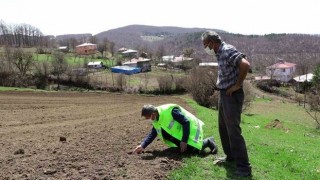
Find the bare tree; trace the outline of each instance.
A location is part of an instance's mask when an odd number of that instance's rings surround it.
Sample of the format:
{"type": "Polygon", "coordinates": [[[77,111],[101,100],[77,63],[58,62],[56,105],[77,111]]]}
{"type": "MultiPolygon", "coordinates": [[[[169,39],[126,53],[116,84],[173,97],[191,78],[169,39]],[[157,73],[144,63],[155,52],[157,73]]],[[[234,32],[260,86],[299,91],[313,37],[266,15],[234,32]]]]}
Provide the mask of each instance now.
{"type": "Polygon", "coordinates": [[[186,57],[191,57],[195,51],[194,50],[193,48],[185,48],[183,51],[183,55],[186,57]]]}
{"type": "Polygon", "coordinates": [[[23,50],[19,48],[13,51],[12,58],[12,64],[18,69],[21,76],[25,76],[29,70],[30,70],[32,66],[34,61],[33,58],[32,54],[28,52],[23,52],[23,50]]]}
{"type": "Polygon", "coordinates": [[[318,94],[311,94],[310,93],[309,98],[310,109],[306,111],[310,116],[311,117],[313,118],[317,125],[317,127],[315,128],[319,129],[320,127],[320,119],[319,115],[320,111],[320,95],[318,94]]]}
{"type": "Polygon", "coordinates": [[[102,43],[99,43],[97,46],[97,50],[101,53],[101,57],[105,57],[103,55],[106,50],[107,49],[106,44],[102,43]]]}
{"type": "Polygon", "coordinates": [[[66,59],[65,61],[65,57],[64,54],[60,52],[57,52],[53,54],[53,58],[52,65],[53,69],[52,70],[52,74],[57,76],[58,85],[58,89],[60,89],[60,79],[62,75],[67,69],[68,65],[66,59]]]}
{"type": "MultiPolygon", "coordinates": [[[[156,54],[156,59],[158,59],[158,61],[161,61],[162,57],[166,54],[165,49],[163,45],[161,45],[158,47],[158,51],[157,49],[155,56],[156,54]]],[[[155,66],[157,62],[155,59],[155,66]]]]}
{"type": "Polygon", "coordinates": [[[112,57],[114,56],[115,50],[115,43],[111,41],[110,43],[109,41],[109,48],[108,46],[109,52],[110,52],[112,57]]]}

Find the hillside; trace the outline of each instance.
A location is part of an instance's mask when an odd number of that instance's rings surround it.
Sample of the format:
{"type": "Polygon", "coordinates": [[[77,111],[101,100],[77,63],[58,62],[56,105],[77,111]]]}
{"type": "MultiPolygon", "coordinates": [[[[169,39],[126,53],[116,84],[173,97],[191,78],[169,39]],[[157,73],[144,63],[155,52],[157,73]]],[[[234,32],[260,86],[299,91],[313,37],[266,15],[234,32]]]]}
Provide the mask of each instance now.
{"type": "MultiPolygon", "coordinates": [[[[266,67],[280,59],[298,64],[298,74],[303,74],[305,66],[309,67],[307,71],[311,72],[315,66],[315,65],[320,63],[320,35],[296,34],[278,34],[256,35],[250,35],[232,34],[223,30],[215,29],[221,36],[224,41],[233,45],[242,52],[246,54],[256,72],[263,72],[266,67]]],[[[184,49],[191,48],[195,50],[195,53],[191,57],[205,61],[212,61],[212,58],[205,54],[202,43],[200,38],[202,33],[207,28],[192,28],[170,27],[163,27],[139,25],[131,25],[102,32],[95,35],[95,39],[99,42],[103,41],[105,38],[115,43],[115,49],[124,47],[146,52],[154,58],[161,51],[165,55],[173,55],[178,56],[182,54],[184,49]]],[[[57,40],[61,41],[66,40],[71,37],[73,38],[77,37],[79,42],[85,37],[90,40],[90,34],[83,34],[81,35],[67,35],[57,36],[57,40]]]]}
{"type": "MultiPolygon", "coordinates": [[[[172,41],[176,41],[176,38],[182,40],[189,37],[190,35],[195,33],[198,34],[206,30],[205,28],[186,28],[165,26],[161,27],[154,26],[136,25],[127,26],[102,32],[95,35],[98,40],[102,40],[106,38],[111,41],[115,42],[117,48],[125,47],[135,49],[141,49],[147,51],[156,51],[160,46],[164,46],[166,54],[180,55],[184,47],[178,46],[180,47],[175,47],[171,46],[175,43],[171,43],[172,41]],[[148,39],[156,39],[154,41],[148,39]]],[[[216,29],[217,32],[224,32],[226,31],[216,29]]],[[[191,47],[194,47],[194,44],[190,44],[191,47]]],[[[199,37],[196,38],[199,40],[199,37]]]]}

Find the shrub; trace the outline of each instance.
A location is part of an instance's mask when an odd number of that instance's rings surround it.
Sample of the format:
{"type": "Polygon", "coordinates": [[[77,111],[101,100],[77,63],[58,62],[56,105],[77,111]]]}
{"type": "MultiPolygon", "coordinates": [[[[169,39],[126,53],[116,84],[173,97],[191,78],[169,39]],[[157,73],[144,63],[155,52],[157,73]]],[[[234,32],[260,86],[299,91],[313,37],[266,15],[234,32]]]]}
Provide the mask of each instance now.
{"type": "Polygon", "coordinates": [[[252,86],[250,82],[248,81],[244,81],[243,86],[244,96],[245,94],[244,99],[244,101],[242,110],[244,111],[248,111],[251,106],[251,103],[254,98],[254,95],[252,86]]]}
{"type": "Polygon", "coordinates": [[[173,76],[171,75],[169,76],[163,76],[158,78],[157,81],[158,79],[159,90],[161,94],[167,94],[171,93],[173,84],[173,76]]]}
{"type": "Polygon", "coordinates": [[[177,93],[183,93],[187,91],[186,87],[186,83],[188,79],[185,77],[176,77],[175,79],[174,77],[175,91],[177,93]]]}
{"type": "Polygon", "coordinates": [[[320,96],[318,92],[317,94],[318,91],[315,92],[317,93],[309,93],[311,94],[308,97],[309,102],[310,106],[310,108],[311,109],[307,110],[307,112],[310,116],[311,117],[312,117],[316,123],[316,128],[319,129],[320,129],[320,119],[318,115],[319,115],[320,111],[320,96]]]}
{"type": "Polygon", "coordinates": [[[217,107],[218,103],[218,99],[216,94],[215,96],[215,91],[217,74],[217,70],[210,69],[210,68],[197,67],[193,69],[192,70],[187,85],[187,89],[191,94],[194,100],[200,105],[207,107],[217,107]]]}
{"type": "Polygon", "coordinates": [[[123,91],[125,89],[126,85],[126,79],[124,74],[119,74],[121,75],[117,76],[116,81],[116,83],[117,87],[121,90],[119,91],[123,91]]]}

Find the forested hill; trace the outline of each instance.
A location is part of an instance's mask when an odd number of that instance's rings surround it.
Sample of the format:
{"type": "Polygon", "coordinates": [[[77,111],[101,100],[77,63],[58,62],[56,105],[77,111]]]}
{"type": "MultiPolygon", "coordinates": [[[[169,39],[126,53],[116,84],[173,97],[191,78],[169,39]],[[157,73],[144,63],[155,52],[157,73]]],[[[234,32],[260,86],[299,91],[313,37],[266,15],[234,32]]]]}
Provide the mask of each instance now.
{"type": "MultiPolygon", "coordinates": [[[[85,42],[98,43],[106,41],[114,43],[114,50],[123,47],[146,52],[151,56],[159,58],[162,55],[173,55],[178,56],[184,53],[185,49],[192,53],[191,56],[202,61],[209,61],[213,59],[205,54],[201,40],[201,35],[207,28],[193,28],[149,26],[143,25],[131,25],[106,31],[93,35],[89,33],[85,34],[74,34],[60,35],[53,38],[50,36],[44,36],[38,28],[23,24],[21,25],[11,27],[0,21],[0,46],[29,47],[37,47],[44,46],[49,48],[53,48],[59,46],[69,46],[70,49],[74,49],[78,45],[85,42]]],[[[212,29],[219,33],[224,41],[233,45],[242,52],[245,53],[250,61],[257,70],[262,70],[267,66],[274,63],[279,59],[281,59],[295,63],[301,66],[315,67],[316,64],[320,64],[320,35],[294,34],[279,34],[257,35],[248,35],[232,34],[220,29],[212,29]]]]}
{"type": "MultiPolygon", "coordinates": [[[[175,27],[165,26],[161,27],[156,26],[136,25],[127,26],[102,32],[95,35],[98,40],[102,40],[106,38],[109,40],[115,42],[116,48],[125,47],[135,49],[148,49],[148,51],[152,50],[156,50],[159,46],[163,45],[167,53],[172,54],[181,53],[181,47],[176,47],[168,46],[167,42],[169,43],[173,40],[177,38],[181,37],[181,40],[184,39],[183,36],[189,36],[190,33],[202,32],[206,30],[205,28],[189,28],[175,27]]],[[[214,31],[221,32],[226,32],[222,30],[216,29],[214,31]]]]}
{"type": "MultiPolygon", "coordinates": [[[[294,34],[278,34],[256,35],[248,35],[232,34],[223,30],[215,29],[221,36],[224,41],[233,45],[248,56],[248,57],[257,70],[262,69],[280,59],[281,59],[302,65],[311,64],[311,67],[316,64],[320,64],[320,35],[294,34]]],[[[169,55],[178,55],[182,54],[184,49],[191,48],[194,50],[193,57],[201,59],[203,61],[209,61],[211,58],[206,55],[200,38],[202,33],[207,29],[203,28],[190,28],[168,27],[163,27],[136,25],[131,25],[125,27],[114,29],[97,34],[96,37],[99,40],[107,39],[114,42],[117,48],[123,47],[135,49],[153,54],[159,53],[159,51],[163,51],[162,54],[169,55]]]]}

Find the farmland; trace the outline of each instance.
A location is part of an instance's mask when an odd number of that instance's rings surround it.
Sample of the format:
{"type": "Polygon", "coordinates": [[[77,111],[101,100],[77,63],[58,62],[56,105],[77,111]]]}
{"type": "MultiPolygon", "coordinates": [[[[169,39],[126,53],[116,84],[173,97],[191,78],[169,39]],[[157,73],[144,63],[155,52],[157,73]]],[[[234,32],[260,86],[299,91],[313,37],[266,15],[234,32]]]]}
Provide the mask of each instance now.
{"type": "Polygon", "coordinates": [[[179,98],[162,96],[158,97],[101,93],[64,93],[0,92],[0,100],[1,118],[0,125],[0,141],[1,145],[0,158],[0,179],[45,179],[49,178],[62,179],[80,179],[85,178],[92,179],[96,178],[117,179],[148,179],[152,177],[163,177],[175,166],[179,165],[178,161],[168,159],[165,154],[160,152],[165,147],[157,141],[141,156],[129,154],[150,130],[151,124],[140,117],[140,110],[143,104],[150,103],[160,104],[169,102],[178,103],[188,107],[184,101],[179,98]],[[60,141],[60,138],[65,138],[65,141],[60,141]]]}
{"type": "MultiPolygon", "coordinates": [[[[1,145],[0,156],[0,179],[168,179],[219,179],[234,178],[230,173],[231,169],[227,169],[213,165],[213,160],[217,157],[212,155],[198,156],[181,155],[176,151],[168,149],[157,139],[150,145],[142,155],[135,155],[130,152],[137,146],[149,131],[151,127],[151,123],[141,118],[140,111],[143,104],[153,103],[157,105],[167,103],[176,103],[183,106],[205,122],[205,136],[214,136],[220,148],[218,156],[224,155],[221,148],[217,126],[217,111],[199,106],[185,95],[181,96],[153,96],[100,92],[46,92],[14,91],[0,91],[0,107],[1,111],[0,130],[0,141],[1,145]]],[[[320,175],[319,153],[317,152],[320,136],[319,131],[314,128],[312,120],[301,107],[295,104],[269,98],[263,99],[259,98],[254,101],[250,112],[250,116],[244,115],[242,124],[243,132],[247,142],[248,150],[253,168],[253,177],[257,179],[317,179],[320,175]]]]}

